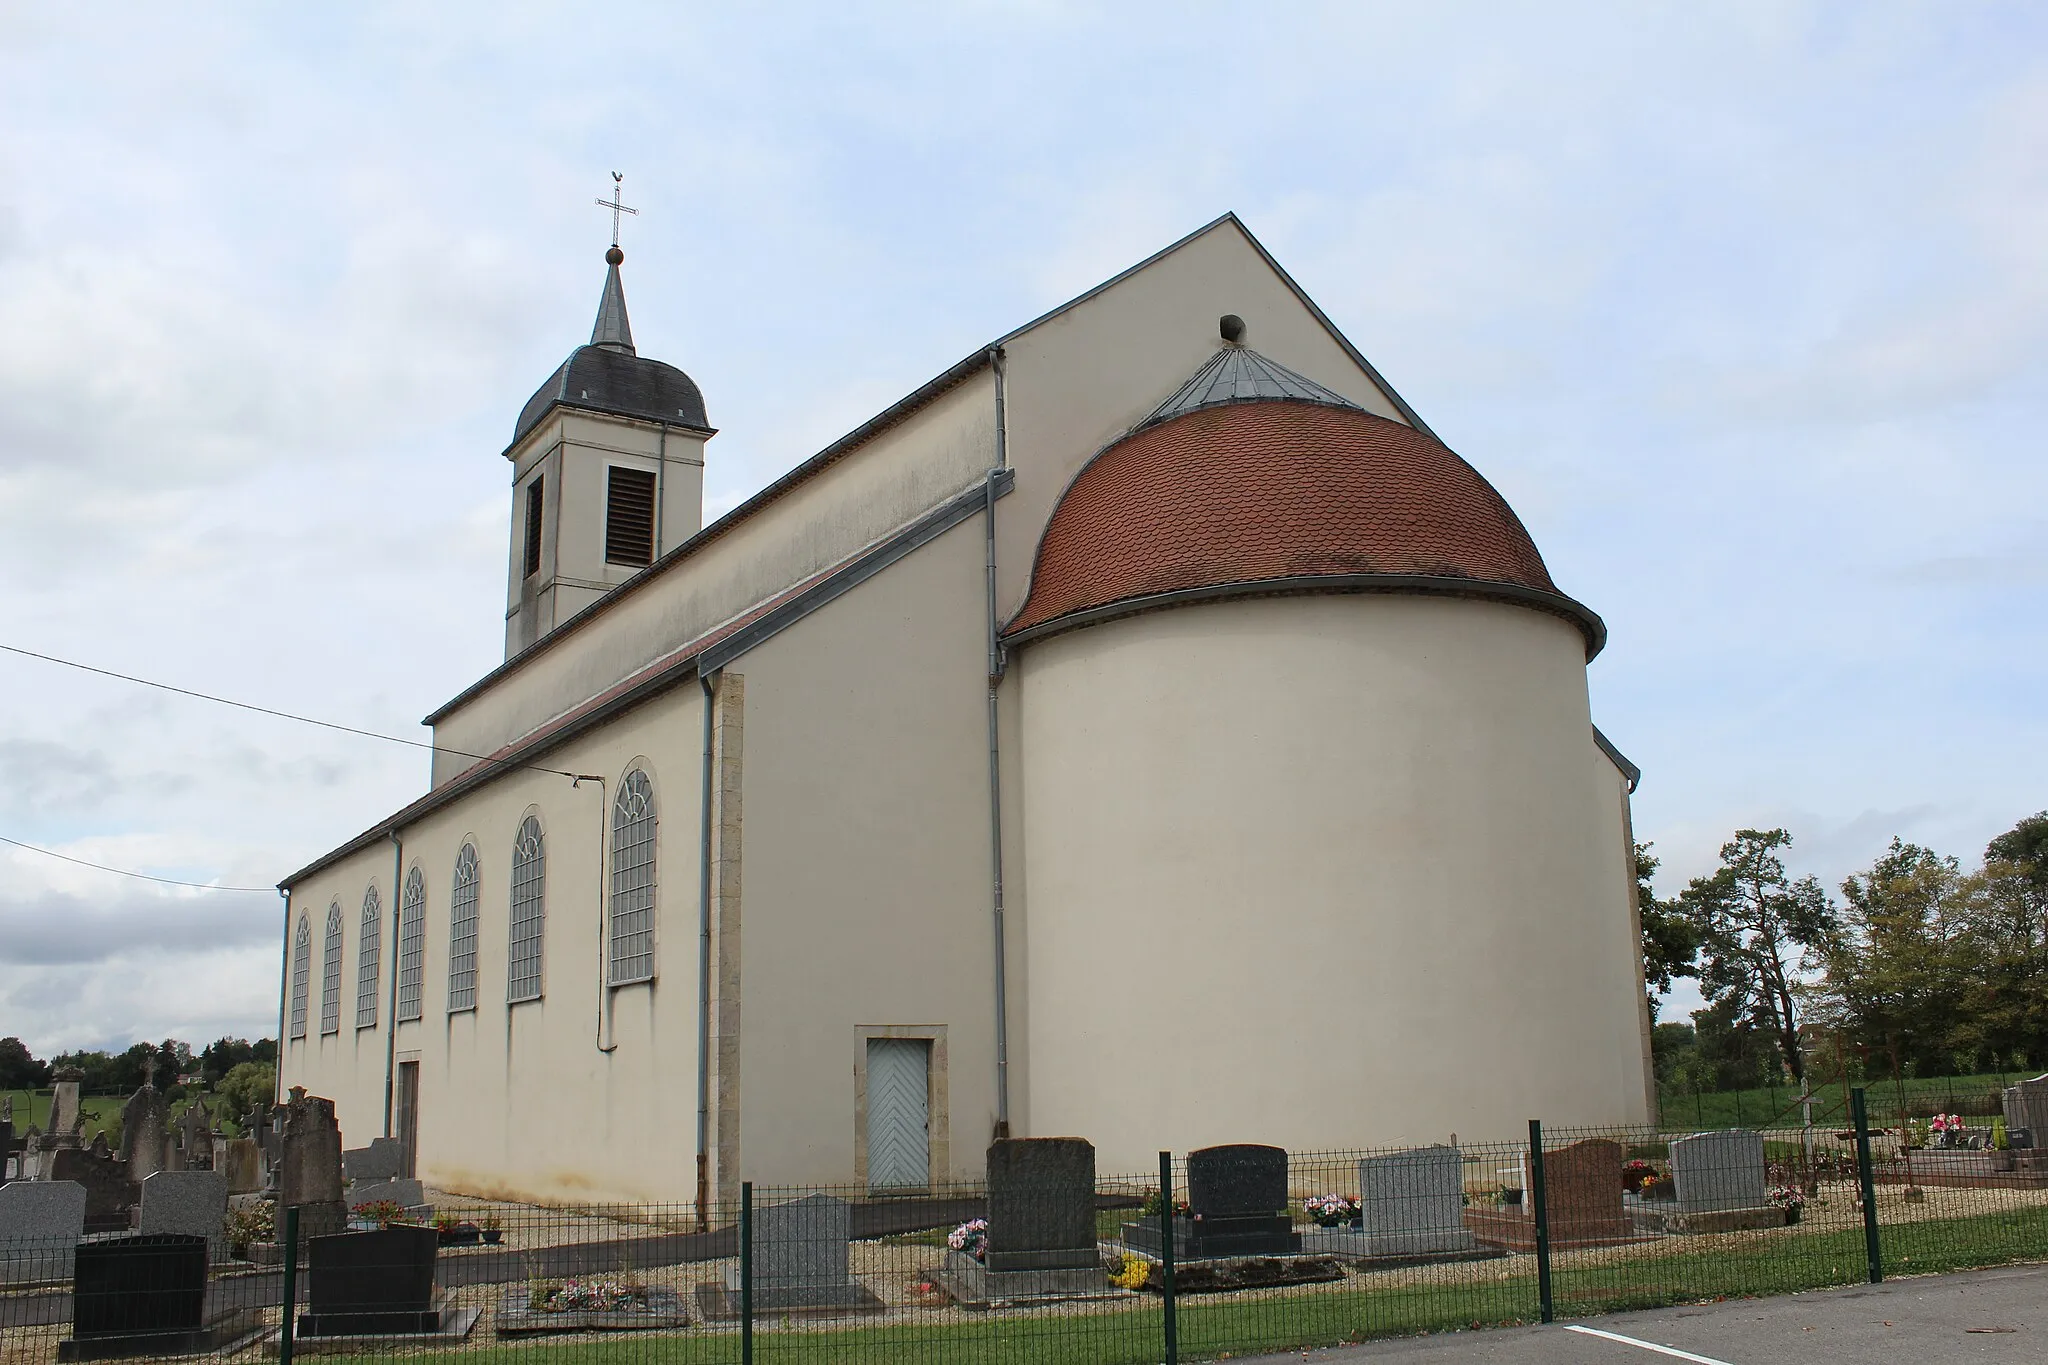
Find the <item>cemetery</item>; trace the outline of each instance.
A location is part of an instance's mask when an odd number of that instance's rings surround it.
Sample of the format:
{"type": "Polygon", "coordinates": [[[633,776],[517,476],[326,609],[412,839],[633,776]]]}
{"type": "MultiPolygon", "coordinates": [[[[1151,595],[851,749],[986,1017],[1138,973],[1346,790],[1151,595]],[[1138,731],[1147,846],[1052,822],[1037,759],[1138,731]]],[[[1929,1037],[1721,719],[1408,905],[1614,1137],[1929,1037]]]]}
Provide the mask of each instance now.
{"type": "MultiPolygon", "coordinates": [[[[750,1300],[755,1330],[819,1333],[846,1340],[893,1326],[946,1332],[977,1320],[1095,1324],[1088,1331],[1131,1331],[1119,1315],[1163,1301],[1169,1236],[1176,1301],[1251,1316],[1379,1303],[1450,1304],[1533,1285],[1540,1197],[1557,1276],[1648,1286],[1710,1245],[1729,1266],[1799,1266],[1806,1250],[1863,1228],[1854,1154],[1831,1132],[1568,1133],[1545,1141],[1539,1188],[1527,1143],[1457,1141],[1369,1153],[1298,1153],[1250,1142],[1190,1151],[1176,1168],[1171,1203],[1159,1196],[1158,1177],[1101,1173],[1093,1144],[1079,1137],[998,1140],[987,1147],[983,1180],[893,1197],[860,1190],[763,1190],[746,1220],[751,1284],[743,1278],[738,1208],[700,1224],[689,1206],[539,1206],[434,1188],[411,1175],[404,1145],[384,1136],[347,1148],[331,1102],[298,1090],[234,1139],[203,1129],[204,1112],[163,1125],[148,1085],[127,1102],[121,1147],[67,1141],[65,1130],[23,1141],[0,1191],[0,1344],[11,1362],[276,1353],[283,1330],[284,1226],[298,1229],[293,1350],[310,1354],[435,1350],[494,1340],[666,1335],[712,1339],[739,1331],[750,1300]]],[[[1872,1145],[1873,1207],[1892,1236],[1978,1223],[2039,1228],[2033,1252],[2048,1244],[2048,1188],[1998,1182],[2039,1162],[2032,1135],[2048,1131],[2046,1078],[2012,1087],[2001,1126],[2009,1169],[1993,1172],[1985,1134],[1943,1125],[1932,1146],[1915,1148],[1908,1133],[1872,1145]]]]}

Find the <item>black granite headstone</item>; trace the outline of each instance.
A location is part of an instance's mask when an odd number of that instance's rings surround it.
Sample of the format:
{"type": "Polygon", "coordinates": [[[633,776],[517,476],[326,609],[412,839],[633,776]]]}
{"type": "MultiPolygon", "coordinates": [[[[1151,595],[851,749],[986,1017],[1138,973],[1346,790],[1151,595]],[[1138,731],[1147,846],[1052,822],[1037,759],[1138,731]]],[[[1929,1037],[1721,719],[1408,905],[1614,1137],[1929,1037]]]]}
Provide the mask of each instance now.
{"type": "Polygon", "coordinates": [[[1288,1215],[1287,1154],[1283,1149],[1255,1144],[1235,1144],[1196,1150],[1188,1156],[1189,1201],[1193,1224],[1190,1254],[1198,1258],[1261,1255],[1285,1255],[1300,1249],[1288,1215]]]}
{"type": "Polygon", "coordinates": [[[157,1234],[115,1238],[79,1244],[75,1254],[74,1287],[74,1331],[67,1358],[80,1359],[119,1355],[176,1354],[182,1350],[203,1349],[204,1309],[208,1261],[207,1240],[200,1236],[157,1234]]]}
{"type": "Polygon", "coordinates": [[[1098,1261],[1094,1190],[1096,1169],[1093,1144],[1081,1138],[998,1139],[987,1150],[989,1242],[984,1264],[991,1271],[1093,1268],[1098,1261]]]}
{"type": "Polygon", "coordinates": [[[439,1236],[434,1228],[396,1225],[381,1230],[314,1237],[309,1241],[309,1309],[299,1317],[299,1331],[306,1336],[433,1333],[443,1326],[433,1280],[439,1236]]]}

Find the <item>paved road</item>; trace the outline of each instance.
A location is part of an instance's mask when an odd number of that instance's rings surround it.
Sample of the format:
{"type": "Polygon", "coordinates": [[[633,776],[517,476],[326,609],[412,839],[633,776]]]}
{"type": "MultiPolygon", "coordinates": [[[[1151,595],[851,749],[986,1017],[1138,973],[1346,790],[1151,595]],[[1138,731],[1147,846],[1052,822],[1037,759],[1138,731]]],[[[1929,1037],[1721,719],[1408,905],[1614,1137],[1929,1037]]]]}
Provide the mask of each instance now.
{"type": "Polygon", "coordinates": [[[1871,1286],[1596,1317],[1574,1324],[1449,1334],[1262,1358],[1273,1362],[1310,1360],[1316,1365],[1394,1361],[1402,1365],[1463,1365],[1467,1362],[1513,1362],[1517,1365],[1644,1365],[1687,1359],[1718,1365],[1895,1365],[1903,1361],[2048,1362],[2048,1267],[2029,1266],[1904,1279],[1871,1286]],[[1630,1343],[1579,1331],[1575,1327],[1631,1338],[1630,1343]]]}

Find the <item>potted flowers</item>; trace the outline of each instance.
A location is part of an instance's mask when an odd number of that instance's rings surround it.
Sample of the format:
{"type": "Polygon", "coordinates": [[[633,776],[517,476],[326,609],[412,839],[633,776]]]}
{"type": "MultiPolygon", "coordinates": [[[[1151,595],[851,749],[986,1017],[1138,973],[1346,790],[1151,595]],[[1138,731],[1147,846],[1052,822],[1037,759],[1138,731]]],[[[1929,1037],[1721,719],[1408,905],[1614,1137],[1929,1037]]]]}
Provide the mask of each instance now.
{"type": "Polygon", "coordinates": [[[373,1200],[351,1206],[349,1223],[350,1229],[358,1231],[379,1231],[404,1218],[405,1212],[402,1206],[391,1200],[373,1200]]]}
{"type": "Polygon", "coordinates": [[[1947,1149],[1960,1146],[1963,1140],[1965,1125],[1961,1116],[1954,1114],[1935,1114],[1927,1123],[1936,1149],[1947,1149]]]}
{"type": "Polygon", "coordinates": [[[1807,1197],[1799,1187],[1779,1185],[1770,1189],[1767,1196],[1769,1204],[1786,1210],[1786,1222],[1790,1224],[1800,1222],[1807,1197]]]}
{"type": "Polygon", "coordinates": [[[497,1245],[501,1243],[503,1235],[500,1219],[496,1213],[489,1213],[481,1220],[481,1237],[484,1244],[497,1245]]]}
{"type": "Polygon", "coordinates": [[[1657,1168],[1647,1160],[1633,1159],[1624,1164],[1622,1171],[1622,1179],[1624,1190],[1629,1193],[1641,1195],[1643,1186],[1655,1180],[1658,1176],[1657,1168]]]}
{"type": "Polygon", "coordinates": [[[985,1260],[988,1243],[988,1223],[986,1219],[977,1218],[959,1225],[948,1235],[947,1244],[953,1250],[969,1256],[978,1261],[985,1260]]]}
{"type": "Polygon", "coordinates": [[[1304,1211],[1319,1227],[1332,1228],[1351,1226],[1362,1219],[1362,1206],[1359,1200],[1342,1195],[1327,1194],[1308,1197],[1304,1202],[1304,1211]]]}
{"type": "Polygon", "coordinates": [[[475,1246],[482,1240],[481,1230],[475,1223],[462,1219],[457,1214],[443,1212],[435,1215],[434,1224],[441,1246],[475,1246]]]}

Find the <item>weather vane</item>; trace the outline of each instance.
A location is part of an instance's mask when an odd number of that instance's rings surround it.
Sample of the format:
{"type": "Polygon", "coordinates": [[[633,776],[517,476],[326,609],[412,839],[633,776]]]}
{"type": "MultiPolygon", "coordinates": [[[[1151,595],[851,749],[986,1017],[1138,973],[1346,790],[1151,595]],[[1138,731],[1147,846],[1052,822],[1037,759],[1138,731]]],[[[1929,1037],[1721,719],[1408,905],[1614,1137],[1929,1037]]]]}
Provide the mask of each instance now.
{"type": "Polygon", "coordinates": [[[637,215],[638,209],[625,206],[620,202],[621,185],[623,178],[622,173],[613,170],[614,192],[610,199],[599,198],[594,201],[599,206],[611,210],[613,223],[612,240],[611,244],[615,249],[619,244],[619,232],[622,215],[637,215]]]}

